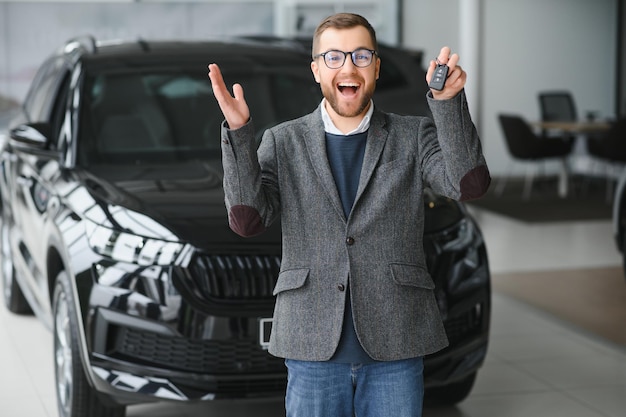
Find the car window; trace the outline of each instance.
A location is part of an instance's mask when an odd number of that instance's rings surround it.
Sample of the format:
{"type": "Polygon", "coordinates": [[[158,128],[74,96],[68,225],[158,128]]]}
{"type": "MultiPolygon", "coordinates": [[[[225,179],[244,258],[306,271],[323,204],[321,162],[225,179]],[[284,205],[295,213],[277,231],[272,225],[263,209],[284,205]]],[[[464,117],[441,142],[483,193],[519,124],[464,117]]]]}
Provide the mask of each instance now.
{"type": "MultiPolygon", "coordinates": [[[[205,157],[214,157],[220,153],[220,129],[223,117],[212,92],[210,81],[205,72],[166,71],[117,73],[105,73],[94,76],[87,76],[83,87],[84,97],[80,120],[78,147],[79,164],[110,163],[125,163],[129,161],[181,161],[205,157]]],[[[232,78],[243,85],[256,127],[260,129],[303,115],[311,111],[318,105],[320,98],[317,85],[312,78],[286,72],[266,71],[244,73],[232,73],[232,78]]],[[[232,85],[232,81],[227,79],[227,85],[232,85]]]]}
{"type": "Polygon", "coordinates": [[[376,84],[376,89],[381,92],[390,89],[394,89],[406,87],[409,83],[401,69],[396,66],[392,59],[385,59],[385,55],[381,55],[382,65],[381,63],[379,78],[376,84]]]}
{"type": "Polygon", "coordinates": [[[272,77],[272,99],[276,114],[275,120],[268,121],[269,124],[290,120],[304,115],[314,110],[320,102],[322,97],[320,88],[311,75],[310,79],[301,79],[280,74],[272,77]]]}
{"type": "Polygon", "coordinates": [[[69,96],[70,72],[66,71],[62,79],[54,101],[52,105],[50,117],[51,131],[54,136],[50,138],[53,146],[59,149],[63,146],[58,142],[62,141],[60,133],[66,112],[68,96],[69,96]]]}
{"type": "Polygon", "coordinates": [[[44,63],[36,75],[25,101],[24,106],[27,115],[30,122],[46,122],[50,121],[50,115],[56,91],[63,77],[64,67],[64,62],[62,58],[52,58],[44,63]]]}
{"type": "Polygon", "coordinates": [[[320,89],[309,72],[285,73],[265,71],[253,74],[233,73],[226,80],[227,85],[231,85],[236,80],[242,84],[251,113],[257,133],[257,139],[261,138],[262,133],[268,128],[282,122],[300,117],[313,111],[319,104],[322,97],[320,89]]]}

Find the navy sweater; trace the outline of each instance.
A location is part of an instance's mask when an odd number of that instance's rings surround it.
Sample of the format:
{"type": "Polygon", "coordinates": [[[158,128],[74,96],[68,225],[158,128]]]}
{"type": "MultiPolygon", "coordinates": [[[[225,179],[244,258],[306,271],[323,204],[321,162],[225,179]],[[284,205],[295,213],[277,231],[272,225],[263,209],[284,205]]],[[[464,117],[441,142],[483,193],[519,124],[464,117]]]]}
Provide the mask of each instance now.
{"type": "MultiPolygon", "coordinates": [[[[327,155],[338,192],[343,206],[344,214],[348,218],[355,200],[366,147],[367,132],[346,136],[326,133],[326,143],[327,155]]],[[[346,306],[341,338],[337,350],[329,361],[347,363],[369,363],[374,361],[363,349],[356,335],[352,315],[349,289],[347,289],[346,306]]]]}

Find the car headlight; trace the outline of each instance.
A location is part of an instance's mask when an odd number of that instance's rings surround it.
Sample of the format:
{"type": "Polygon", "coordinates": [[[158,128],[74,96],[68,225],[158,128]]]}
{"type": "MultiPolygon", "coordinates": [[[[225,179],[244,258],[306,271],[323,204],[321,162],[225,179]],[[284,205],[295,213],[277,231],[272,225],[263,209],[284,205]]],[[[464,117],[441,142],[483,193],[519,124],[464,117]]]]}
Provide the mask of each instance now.
{"type": "Polygon", "coordinates": [[[144,237],[101,226],[89,221],[85,221],[86,235],[90,246],[92,250],[100,255],[116,261],[125,262],[141,265],[168,265],[175,261],[182,252],[185,246],[183,243],[156,239],[144,237]]]}

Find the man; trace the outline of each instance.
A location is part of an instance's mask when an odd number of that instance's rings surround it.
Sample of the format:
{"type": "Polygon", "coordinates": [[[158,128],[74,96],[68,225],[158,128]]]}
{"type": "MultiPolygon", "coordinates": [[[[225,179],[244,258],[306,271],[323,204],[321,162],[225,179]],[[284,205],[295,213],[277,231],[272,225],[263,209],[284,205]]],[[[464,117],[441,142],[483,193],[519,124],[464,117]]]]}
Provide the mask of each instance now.
{"type": "MultiPolygon", "coordinates": [[[[478,137],[468,111],[464,91],[466,74],[457,63],[459,57],[444,46],[437,59],[449,67],[449,77],[442,91],[431,90],[428,99],[434,119],[386,114],[375,108],[372,99],[381,64],[374,29],[362,16],[343,13],[327,17],[314,33],[311,68],[316,81],[320,84],[324,99],[313,113],[267,130],[257,152],[250,113],[240,84],[233,85],[234,98],[227,90],[217,64],[208,65],[215,96],[227,121],[222,130],[222,144],[226,201],[231,229],[244,237],[261,233],[280,215],[283,238],[283,255],[279,277],[273,293],[277,296],[269,353],[286,358],[288,373],[286,408],[288,417],[421,416],[423,394],[423,356],[446,347],[447,340],[433,291],[434,285],[427,271],[422,243],[424,222],[422,194],[425,185],[442,195],[461,200],[480,197],[486,192],[490,179],[478,137]]],[[[436,63],[431,61],[426,80],[431,79],[436,63]]]]}

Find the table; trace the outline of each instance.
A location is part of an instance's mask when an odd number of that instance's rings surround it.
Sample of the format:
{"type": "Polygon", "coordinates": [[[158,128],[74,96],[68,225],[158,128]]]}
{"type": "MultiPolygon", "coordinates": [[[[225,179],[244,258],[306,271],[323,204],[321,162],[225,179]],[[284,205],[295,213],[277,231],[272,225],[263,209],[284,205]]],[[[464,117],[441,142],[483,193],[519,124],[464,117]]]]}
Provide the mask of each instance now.
{"type": "MultiPolygon", "coordinates": [[[[586,136],[594,134],[600,134],[609,130],[612,125],[609,121],[536,121],[531,123],[532,126],[543,131],[557,132],[586,137],[586,136]]],[[[564,161],[559,177],[559,181],[558,192],[560,197],[566,197],[568,193],[568,169],[564,161]]]]}
{"type": "Polygon", "coordinates": [[[605,132],[610,128],[612,124],[606,121],[538,121],[530,123],[532,126],[543,130],[559,131],[567,133],[580,134],[600,133],[605,132]]]}

